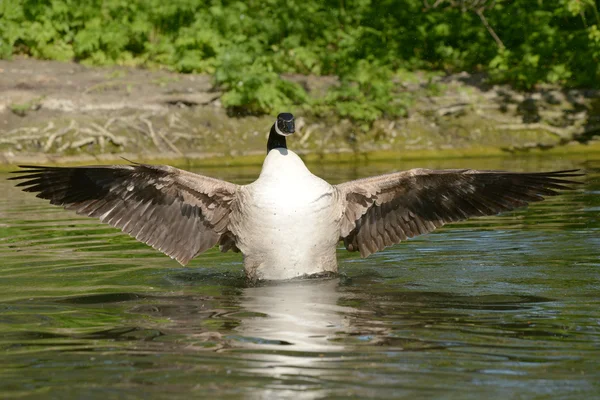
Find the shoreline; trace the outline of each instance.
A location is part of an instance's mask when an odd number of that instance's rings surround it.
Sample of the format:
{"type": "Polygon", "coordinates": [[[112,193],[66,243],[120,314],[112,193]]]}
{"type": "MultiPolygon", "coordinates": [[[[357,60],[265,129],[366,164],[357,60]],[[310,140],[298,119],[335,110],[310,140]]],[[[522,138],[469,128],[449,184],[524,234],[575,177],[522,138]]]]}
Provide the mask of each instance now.
{"type": "MultiPolygon", "coordinates": [[[[64,156],[29,154],[10,155],[0,154],[0,172],[10,171],[21,165],[41,165],[64,166],[126,164],[130,160],[136,162],[155,164],[165,164],[178,167],[191,168],[255,167],[263,164],[265,152],[254,152],[250,154],[233,155],[190,153],[183,157],[176,154],[153,153],[139,154],[115,154],[64,156]]],[[[374,164],[395,161],[444,160],[483,159],[491,158],[500,159],[516,156],[500,149],[488,147],[475,147],[464,149],[432,149],[404,152],[382,150],[360,153],[354,153],[349,151],[318,153],[301,151],[297,152],[307,164],[374,164]]],[[[573,145],[544,150],[535,149],[528,152],[520,152],[517,157],[526,159],[531,158],[540,158],[557,157],[564,159],[580,158],[584,162],[583,156],[600,154],[600,143],[594,143],[589,145],[573,145]]]]}
{"type": "MultiPolygon", "coordinates": [[[[123,158],[146,162],[163,162],[176,165],[228,166],[261,164],[263,158],[266,138],[273,116],[234,115],[220,104],[221,93],[215,90],[210,75],[181,74],[160,70],[146,70],[128,67],[88,67],[80,64],[15,57],[13,61],[0,60],[0,170],[7,170],[18,164],[53,164],[70,165],[119,163],[123,158]]],[[[315,116],[301,106],[291,110],[297,117],[297,135],[290,139],[290,147],[309,162],[347,163],[379,160],[494,157],[566,155],[600,151],[600,90],[569,90],[558,87],[543,87],[531,92],[520,92],[506,86],[486,86],[483,77],[464,73],[432,79],[420,79],[417,71],[411,79],[398,84],[414,99],[406,117],[392,120],[378,120],[366,131],[349,120],[315,116]]],[[[317,93],[336,83],[331,77],[293,76],[317,93]]]]}

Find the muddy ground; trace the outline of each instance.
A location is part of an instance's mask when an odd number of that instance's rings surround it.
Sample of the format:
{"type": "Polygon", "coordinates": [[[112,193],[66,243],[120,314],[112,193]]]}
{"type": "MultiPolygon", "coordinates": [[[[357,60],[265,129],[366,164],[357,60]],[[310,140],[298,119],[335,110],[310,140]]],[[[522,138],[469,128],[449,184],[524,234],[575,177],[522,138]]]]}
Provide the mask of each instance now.
{"type": "MultiPolygon", "coordinates": [[[[218,157],[235,157],[264,154],[266,138],[273,116],[231,116],[221,105],[219,91],[214,88],[209,75],[179,74],[122,67],[87,67],[79,64],[16,58],[11,61],[0,60],[0,164],[63,162],[106,162],[123,157],[139,160],[164,159],[202,159],[218,157]]],[[[511,152],[567,146],[579,149],[600,139],[600,90],[563,90],[557,87],[544,87],[532,92],[519,92],[505,86],[487,86],[483,77],[462,74],[432,79],[419,78],[418,74],[409,82],[398,83],[414,100],[406,119],[378,121],[368,133],[362,132],[349,121],[323,121],[298,113],[298,133],[289,144],[300,152],[317,154],[344,153],[365,153],[384,150],[406,154],[412,151],[451,149],[500,149],[511,152]]],[[[285,78],[299,81],[310,90],[322,90],[337,81],[329,77],[309,77],[295,76],[285,78]]]]}

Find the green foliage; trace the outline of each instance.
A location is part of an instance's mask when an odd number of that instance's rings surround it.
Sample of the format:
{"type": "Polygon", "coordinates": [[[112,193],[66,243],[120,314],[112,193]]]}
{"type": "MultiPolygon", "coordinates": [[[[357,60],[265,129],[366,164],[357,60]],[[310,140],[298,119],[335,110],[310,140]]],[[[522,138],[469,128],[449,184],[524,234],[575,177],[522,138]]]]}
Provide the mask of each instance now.
{"type": "Polygon", "coordinates": [[[491,15],[489,20],[498,27],[497,32],[503,39],[507,49],[500,49],[488,64],[490,74],[494,80],[511,82],[521,87],[530,88],[539,83],[549,82],[569,86],[580,86],[597,87],[600,78],[598,67],[600,60],[593,37],[596,25],[589,26],[590,20],[599,25],[598,7],[593,0],[558,0],[558,5],[554,2],[529,1],[522,0],[513,2],[500,2],[491,15]]]}
{"type": "Polygon", "coordinates": [[[20,116],[26,116],[28,112],[34,110],[38,110],[41,106],[42,97],[36,98],[24,103],[15,103],[9,104],[9,109],[14,113],[20,116]]]}
{"type": "Polygon", "coordinates": [[[348,118],[357,123],[366,131],[374,121],[383,117],[392,118],[403,116],[406,114],[407,99],[401,93],[397,93],[396,89],[399,85],[394,82],[392,71],[387,68],[361,59],[346,75],[342,76],[340,84],[329,91],[325,97],[315,100],[312,105],[315,111],[322,115],[338,115],[343,118],[348,118]]]}
{"type": "Polygon", "coordinates": [[[20,53],[44,59],[73,60],[96,65],[116,64],[167,68],[181,72],[213,73],[217,87],[224,91],[223,104],[231,109],[254,113],[272,113],[296,105],[307,105],[313,113],[351,119],[366,128],[377,118],[402,116],[407,106],[398,83],[399,71],[419,69],[450,72],[463,70],[488,72],[492,81],[509,83],[526,88],[546,82],[570,86],[598,87],[600,80],[600,17],[596,0],[497,0],[494,7],[485,11],[486,20],[505,46],[498,46],[474,10],[462,10],[445,1],[435,8],[427,8],[422,0],[318,0],[37,0],[0,1],[0,58],[20,53]],[[336,75],[340,82],[324,96],[312,99],[300,85],[280,78],[282,74],[336,75]]]}
{"type": "Polygon", "coordinates": [[[275,113],[288,108],[294,104],[299,104],[305,102],[307,98],[306,93],[301,87],[289,81],[281,79],[268,58],[262,57],[253,58],[243,51],[239,51],[235,48],[231,48],[220,56],[218,63],[219,67],[215,73],[215,82],[226,91],[221,98],[223,105],[235,111],[254,113],[275,113]]]}

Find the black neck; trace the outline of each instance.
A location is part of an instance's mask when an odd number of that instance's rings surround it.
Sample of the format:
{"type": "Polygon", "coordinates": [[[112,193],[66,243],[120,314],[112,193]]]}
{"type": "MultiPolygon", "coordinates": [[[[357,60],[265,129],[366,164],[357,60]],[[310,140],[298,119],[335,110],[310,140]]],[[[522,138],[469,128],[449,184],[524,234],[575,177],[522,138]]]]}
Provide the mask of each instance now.
{"type": "Polygon", "coordinates": [[[286,140],[285,136],[283,136],[277,133],[275,129],[275,125],[274,124],[271,128],[270,133],[268,140],[267,147],[267,152],[275,148],[286,148],[287,150],[286,140]]]}

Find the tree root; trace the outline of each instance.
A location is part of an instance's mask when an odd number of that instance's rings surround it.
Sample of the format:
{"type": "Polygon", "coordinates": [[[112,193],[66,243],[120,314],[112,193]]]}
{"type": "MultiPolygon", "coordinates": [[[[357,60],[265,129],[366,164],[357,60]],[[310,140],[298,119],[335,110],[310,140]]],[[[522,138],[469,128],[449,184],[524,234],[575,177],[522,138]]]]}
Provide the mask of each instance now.
{"type": "Polygon", "coordinates": [[[71,120],[69,125],[61,129],[55,130],[55,125],[51,120],[44,128],[32,127],[18,128],[6,133],[2,139],[0,139],[0,144],[8,144],[20,150],[29,143],[43,144],[42,148],[43,152],[49,152],[59,141],[66,134],[71,133],[73,138],[77,137],[82,133],[86,135],[80,139],[67,141],[59,145],[56,152],[60,153],[70,148],[77,149],[90,144],[98,143],[104,153],[106,140],[121,148],[127,144],[127,139],[123,137],[115,135],[99,124],[91,123],[89,127],[79,127],[75,120],[71,120]]]}
{"type": "Polygon", "coordinates": [[[70,148],[75,149],[77,149],[86,145],[88,145],[94,143],[96,140],[96,138],[92,137],[88,137],[73,142],[71,143],[70,148]]]}
{"type": "Polygon", "coordinates": [[[61,137],[70,131],[75,129],[76,128],[76,124],[74,120],[71,120],[70,125],[67,127],[61,130],[55,132],[50,135],[44,146],[43,150],[44,152],[48,152],[51,148],[55,141],[58,137],[61,137]]]}
{"type": "Polygon", "coordinates": [[[183,155],[183,153],[163,134],[161,130],[155,131],[152,124],[150,120],[143,116],[138,117],[147,127],[147,132],[151,138],[151,139],[158,150],[162,150],[162,147],[158,139],[158,136],[169,148],[169,149],[179,155],[183,155]]]}
{"type": "Polygon", "coordinates": [[[107,137],[114,145],[119,146],[125,146],[127,142],[126,138],[117,136],[107,130],[107,128],[101,126],[95,123],[92,123],[91,126],[95,128],[99,133],[102,138],[107,137]]]}

